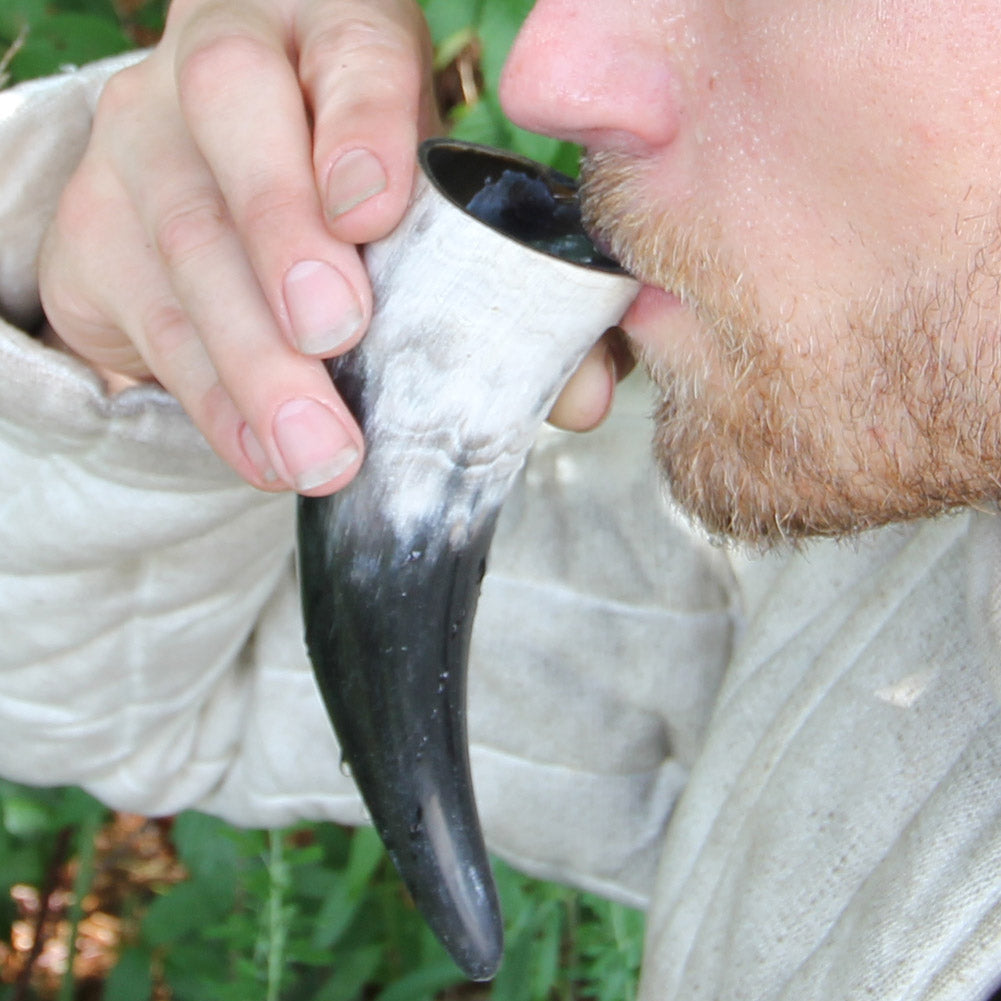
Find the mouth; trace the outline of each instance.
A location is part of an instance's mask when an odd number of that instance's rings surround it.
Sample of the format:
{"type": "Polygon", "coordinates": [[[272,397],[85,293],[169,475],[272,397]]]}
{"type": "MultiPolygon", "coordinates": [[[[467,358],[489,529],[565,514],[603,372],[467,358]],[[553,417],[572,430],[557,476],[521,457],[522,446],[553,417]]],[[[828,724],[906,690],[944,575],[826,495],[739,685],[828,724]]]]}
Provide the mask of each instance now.
{"type": "Polygon", "coordinates": [[[554,399],[601,332],[619,320],[635,293],[637,283],[584,239],[567,178],[523,159],[468,144],[435,139],[421,148],[422,177],[410,212],[392,236],[365,251],[378,309],[360,347],[329,365],[332,377],[365,433],[367,459],[355,480],[334,497],[299,499],[298,552],[306,641],[316,677],[344,756],[374,823],[415,903],[460,968],[473,980],[490,979],[501,961],[503,936],[499,906],[476,808],[469,763],[465,700],[470,634],[498,511],[554,399]],[[509,171],[528,177],[531,195],[520,182],[491,191],[492,206],[475,218],[470,202],[509,171]],[[509,234],[506,211],[513,200],[519,229],[509,234]],[[536,199],[530,212],[522,211],[526,197],[536,199]],[[538,216],[543,226],[522,228],[538,216]]]}
{"type": "MultiPolygon", "coordinates": [[[[645,274],[641,261],[629,260],[629,271],[639,284],[639,293],[618,325],[631,333],[633,327],[644,327],[660,318],[681,308],[682,300],[681,294],[662,288],[650,274],[645,274]]],[[[593,220],[586,219],[586,213],[582,224],[588,238],[602,257],[612,261],[620,259],[613,242],[602,226],[593,224],[593,220]]]]}
{"type": "Polygon", "coordinates": [[[684,307],[680,295],[651,285],[643,285],[622,321],[622,326],[631,332],[635,329],[644,329],[679,312],[684,307]]]}

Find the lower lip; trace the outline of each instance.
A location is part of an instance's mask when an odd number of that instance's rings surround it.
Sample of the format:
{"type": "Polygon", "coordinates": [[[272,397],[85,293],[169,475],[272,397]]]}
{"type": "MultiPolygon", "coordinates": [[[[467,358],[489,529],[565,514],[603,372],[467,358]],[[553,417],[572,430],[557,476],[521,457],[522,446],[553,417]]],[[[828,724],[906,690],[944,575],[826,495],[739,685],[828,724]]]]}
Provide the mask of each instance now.
{"type": "Polygon", "coordinates": [[[644,333],[655,327],[682,308],[681,300],[675,295],[652,286],[644,285],[620,324],[631,334],[642,341],[644,333]]]}

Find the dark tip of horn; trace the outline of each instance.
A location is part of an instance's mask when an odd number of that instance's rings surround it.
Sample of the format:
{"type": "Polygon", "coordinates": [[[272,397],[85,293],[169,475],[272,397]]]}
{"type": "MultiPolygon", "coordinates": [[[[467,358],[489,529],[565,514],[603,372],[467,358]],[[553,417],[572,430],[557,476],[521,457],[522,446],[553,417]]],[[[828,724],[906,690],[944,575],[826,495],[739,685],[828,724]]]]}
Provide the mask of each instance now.
{"type": "Polygon", "coordinates": [[[299,500],[299,560],[307,643],[318,682],[347,762],[376,828],[421,913],[463,972],[473,980],[491,979],[499,965],[503,949],[500,910],[472,793],[465,719],[466,667],[472,619],[493,526],[492,522],[461,552],[451,549],[440,528],[401,542],[366,498],[350,488],[333,497],[299,500]]]}

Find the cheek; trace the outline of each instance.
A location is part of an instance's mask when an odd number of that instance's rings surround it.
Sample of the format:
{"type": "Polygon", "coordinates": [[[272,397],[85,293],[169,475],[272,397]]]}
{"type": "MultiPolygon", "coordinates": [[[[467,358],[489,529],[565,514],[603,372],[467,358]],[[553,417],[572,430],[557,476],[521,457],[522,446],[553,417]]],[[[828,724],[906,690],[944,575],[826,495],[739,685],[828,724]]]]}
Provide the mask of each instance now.
{"type": "MultiPolygon", "coordinates": [[[[822,12],[796,15],[803,4],[789,4],[788,13],[767,24],[754,22],[749,12],[728,37],[695,90],[690,140],[691,176],[697,179],[691,207],[716,216],[733,253],[752,274],[760,274],[765,289],[785,284],[797,289],[815,284],[846,296],[868,286],[900,251],[921,246],[946,211],[954,211],[956,191],[945,182],[957,133],[951,112],[930,119],[926,109],[935,105],[919,61],[904,65],[889,39],[880,38],[860,16],[857,22],[843,13],[848,4],[833,2],[822,12]]],[[[788,295],[776,288],[774,301],[761,304],[779,312],[788,307],[788,295]]]]}
{"type": "MultiPolygon", "coordinates": [[[[992,66],[997,58],[970,46],[957,50],[937,23],[925,23],[910,10],[893,12],[894,23],[879,22],[871,9],[859,13],[854,4],[832,2],[815,18],[787,16],[783,30],[751,32],[745,42],[730,96],[731,108],[722,103],[714,129],[722,163],[738,164],[729,186],[721,172],[713,183],[718,199],[737,224],[756,235],[778,274],[784,272],[799,286],[812,280],[842,297],[859,297],[906,261],[926,270],[957,262],[971,236],[959,232],[969,192],[997,191],[1001,182],[1001,151],[998,147],[998,72],[977,64],[982,57],[992,66]]],[[[944,20],[962,15],[938,12],[944,20]]]]}

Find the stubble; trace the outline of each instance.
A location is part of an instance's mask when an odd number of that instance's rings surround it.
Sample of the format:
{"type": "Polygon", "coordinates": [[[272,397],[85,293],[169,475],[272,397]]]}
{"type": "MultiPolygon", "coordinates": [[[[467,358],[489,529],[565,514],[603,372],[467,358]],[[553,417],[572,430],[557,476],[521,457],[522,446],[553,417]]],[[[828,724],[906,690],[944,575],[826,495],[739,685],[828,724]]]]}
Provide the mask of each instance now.
{"type": "MultiPolygon", "coordinates": [[[[994,205],[979,213],[975,233],[955,234],[963,242],[962,265],[947,274],[925,269],[915,260],[890,261],[865,294],[817,308],[790,309],[791,317],[824,315],[805,326],[764,313],[753,276],[725,256],[722,228],[714,219],[678,220],[641,204],[635,169],[627,158],[610,152],[587,156],[582,171],[582,194],[587,222],[625,267],[647,283],[676,294],[697,319],[697,338],[666,355],[647,348],[640,355],[656,387],[654,452],[674,498],[712,533],[761,544],[813,536],[842,536],[891,522],[931,516],[962,506],[991,504],[1001,496],[1001,307],[1001,239],[994,205]]],[[[795,291],[809,307],[813,288],[795,291]]]]}

